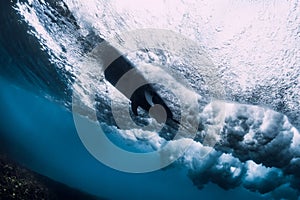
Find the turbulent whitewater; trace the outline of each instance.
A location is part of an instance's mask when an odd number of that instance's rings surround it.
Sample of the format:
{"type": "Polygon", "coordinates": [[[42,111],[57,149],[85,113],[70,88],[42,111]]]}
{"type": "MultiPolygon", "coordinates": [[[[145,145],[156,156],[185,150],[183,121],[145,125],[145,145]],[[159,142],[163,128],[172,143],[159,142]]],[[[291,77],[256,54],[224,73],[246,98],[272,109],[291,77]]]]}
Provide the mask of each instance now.
{"type": "MultiPolygon", "coordinates": [[[[17,14],[13,17],[21,19],[17,23],[7,20],[13,16],[8,12],[1,12],[2,24],[7,28],[11,26],[18,29],[20,34],[13,34],[22,45],[23,35],[28,35],[27,47],[9,44],[4,38],[1,42],[1,56],[11,57],[14,52],[20,52],[13,58],[19,62],[7,61],[7,68],[1,68],[1,75],[37,92],[50,99],[71,108],[72,91],[81,95],[84,109],[80,114],[89,116],[89,112],[97,112],[97,118],[103,125],[107,131],[113,133],[116,140],[123,142],[125,148],[143,152],[156,150],[167,143],[172,147],[170,153],[177,154],[185,142],[192,142],[191,146],[174,165],[185,168],[194,185],[201,189],[208,183],[212,182],[225,189],[231,189],[239,186],[278,198],[298,199],[300,189],[300,137],[299,133],[300,125],[300,6],[299,0],[262,2],[256,1],[153,1],[146,3],[118,1],[76,0],[53,1],[33,0],[22,0],[7,5],[3,3],[3,8],[11,6],[17,14]],[[215,68],[214,76],[217,77],[218,87],[213,87],[203,80],[203,70],[193,66],[188,57],[177,57],[171,53],[158,50],[141,49],[125,56],[138,67],[144,65],[161,66],[173,76],[182,78],[201,100],[199,113],[200,127],[194,139],[184,138],[175,141],[167,141],[156,133],[147,133],[142,129],[122,130],[116,129],[110,107],[112,100],[121,106],[129,103],[120,93],[105,80],[103,74],[94,71],[96,63],[91,62],[87,64],[91,51],[104,40],[117,37],[122,42],[124,32],[144,28],[168,29],[181,34],[196,42],[205,52],[215,68]],[[89,99],[87,94],[96,95],[96,99],[89,99]],[[221,85],[222,92],[216,92],[221,85]]],[[[144,71],[145,75],[151,76],[156,72],[154,67],[144,71]]],[[[2,34],[2,38],[10,37],[13,32],[7,29],[2,34]]],[[[163,73],[158,73],[160,78],[164,79],[163,73]]]]}

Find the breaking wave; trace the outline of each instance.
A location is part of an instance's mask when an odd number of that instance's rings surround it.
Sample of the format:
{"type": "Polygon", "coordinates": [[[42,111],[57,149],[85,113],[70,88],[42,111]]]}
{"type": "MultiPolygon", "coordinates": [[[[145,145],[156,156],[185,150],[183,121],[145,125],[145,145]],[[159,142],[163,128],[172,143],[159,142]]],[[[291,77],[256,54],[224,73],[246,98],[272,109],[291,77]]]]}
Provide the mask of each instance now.
{"type": "MultiPolygon", "coordinates": [[[[212,1],[173,1],[144,3],[115,1],[77,0],[52,1],[34,0],[22,1],[1,2],[1,27],[5,27],[1,32],[1,75],[52,100],[71,108],[71,93],[75,92],[81,95],[85,110],[81,114],[87,116],[96,109],[104,112],[97,112],[97,117],[107,132],[114,133],[111,137],[124,148],[142,152],[156,150],[166,143],[170,144],[170,155],[179,153],[186,142],[192,142],[191,146],[174,165],[184,167],[195,186],[201,189],[208,183],[212,182],[227,190],[240,186],[277,198],[297,199],[300,191],[300,136],[298,130],[300,126],[300,48],[300,6],[298,1],[272,1],[268,2],[246,1],[224,2],[212,1]],[[216,67],[216,76],[226,92],[221,96],[210,97],[207,84],[202,79],[201,70],[191,65],[188,57],[181,58],[168,52],[157,50],[142,49],[126,55],[136,66],[150,64],[163,66],[173,75],[183,78],[201,100],[199,116],[201,128],[194,139],[183,138],[179,140],[167,141],[155,133],[150,136],[141,129],[123,130],[116,129],[110,108],[111,100],[117,101],[121,105],[130,103],[105,81],[102,73],[97,74],[93,71],[95,63],[86,64],[89,53],[104,40],[114,37],[121,37],[123,32],[149,27],[174,31],[184,35],[197,42],[205,51],[216,67]],[[96,100],[85,98],[87,94],[96,95],[96,100]],[[225,113],[223,121],[218,119],[220,112],[225,113]],[[215,132],[209,127],[218,127],[215,132]],[[16,42],[10,43],[12,37],[16,42]]],[[[145,73],[156,73],[154,68],[145,73]]]]}

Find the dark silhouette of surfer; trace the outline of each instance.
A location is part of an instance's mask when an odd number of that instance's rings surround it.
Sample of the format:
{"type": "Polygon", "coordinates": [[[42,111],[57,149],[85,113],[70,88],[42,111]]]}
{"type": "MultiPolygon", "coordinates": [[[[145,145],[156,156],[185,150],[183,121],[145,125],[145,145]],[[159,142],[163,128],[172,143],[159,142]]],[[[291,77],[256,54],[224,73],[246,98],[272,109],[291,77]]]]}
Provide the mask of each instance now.
{"type": "Polygon", "coordinates": [[[120,57],[115,60],[106,68],[104,72],[105,78],[131,101],[131,109],[134,114],[138,117],[138,109],[139,107],[149,113],[151,117],[155,118],[159,122],[164,122],[168,125],[174,128],[179,125],[179,122],[175,119],[171,110],[167,105],[162,97],[158,93],[155,89],[152,84],[148,83],[147,81],[143,76],[133,65],[128,59],[121,55],[120,57]],[[135,72],[131,78],[126,84],[134,84],[134,81],[138,79],[140,80],[144,80],[143,82],[147,83],[138,88],[133,92],[131,96],[127,95],[123,88],[127,86],[124,86],[121,88],[116,87],[116,85],[122,76],[123,76],[128,72],[134,69],[135,72]]]}

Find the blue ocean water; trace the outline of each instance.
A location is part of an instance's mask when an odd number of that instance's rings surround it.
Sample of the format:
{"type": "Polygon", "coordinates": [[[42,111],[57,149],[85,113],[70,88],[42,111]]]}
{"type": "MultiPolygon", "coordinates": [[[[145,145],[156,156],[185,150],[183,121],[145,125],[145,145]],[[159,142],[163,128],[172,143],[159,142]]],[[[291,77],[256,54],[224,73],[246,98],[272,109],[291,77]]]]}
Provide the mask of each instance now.
{"type": "Polygon", "coordinates": [[[63,107],[46,99],[28,91],[19,88],[6,80],[0,79],[0,86],[1,90],[0,97],[1,103],[0,108],[2,112],[0,123],[1,138],[2,142],[5,141],[5,147],[11,157],[29,168],[46,176],[74,187],[96,195],[110,199],[141,199],[139,198],[150,199],[156,198],[165,199],[200,199],[198,198],[213,199],[227,198],[234,199],[261,199],[260,195],[246,191],[245,189],[239,188],[229,191],[223,190],[212,184],[207,185],[204,190],[198,190],[187,177],[184,170],[176,169],[171,169],[143,174],[133,174],[121,172],[110,168],[102,164],[89,154],[81,142],[76,132],[71,113],[63,107]]]}
{"type": "MultiPolygon", "coordinates": [[[[225,1],[221,4],[217,1],[178,1],[146,3],[115,1],[101,1],[61,0],[57,1],[27,0],[0,1],[0,138],[1,150],[8,152],[13,159],[36,171],[53,179],[95,195],[111,199],[148,199],[152,198],[165,199],[222,199],[259,199],[263,198],[284,199],[298,199],[299,195],[300,138],[299,131],[300,70],[298,66],[299,60],[300,8],[298,0],[286,2],[271,1],[267,3],[248,1],[225,1]],[[202,114],[204,131],[193,142],[192,148],[174,165],[165,169],[143,174],[133,174],[121,172],[108,167],[97,160],[87,151],[79,138],[74,124],[71,106],[72,92],[80,94],[87,112],[80,113],[88,116],[90,110],[98,110],[98,120],[109,126],[113,125],[109,108],[111,100],[115,100],[118,106],[129,103],[122,100],[111,85],[102,80],[103,75],[94,71],[92,63],[83,62],[94,48],[105,39],[116,38],[122,43],[122,32],[145,28],[170,29],[196,41],[206,52],[215,65],[215,74],[225,94],[219,100],[225,101],[222,107],[213,108],[214,102],[206,99],[202,105],[205,109],[202,114]],[[203,159],[200,154],[207,149],[201,137],[209,134],[219,136],[222,141],[210,149],[212,153],[203,159]],[[219,111],[226,110],[224,120],[219,122],[214,116],[219,111]],[[223,131],[210,132],[205,128],[214,123],[223,131]],[[96,95],[96,108],[93,103],[94,99],[84,98],[89,95],[96,95]]],[[[160,51],[143,49],[126,56],[137,66],[145,64],[162,65],[171,71],[177,77],[183,77],[197,95],[206,98],[208,89],[217,89],[202,81],[203,68],[198,68],[190,63],[189,51],[183,58],[160,51]]],[[[144,143],[137,140],[143,130],[117,130],[114,126],[109,134],[116,136],[117,142],[129,142],[135,148],[136,142],[143,149],[144,143]]],[[[155,74],[155,67],[146,69],[164,80],[168,74],[160,73],[155,74]]],[[[174,152],[180,147],[180,143],[175,145],[174,152]]]]}

